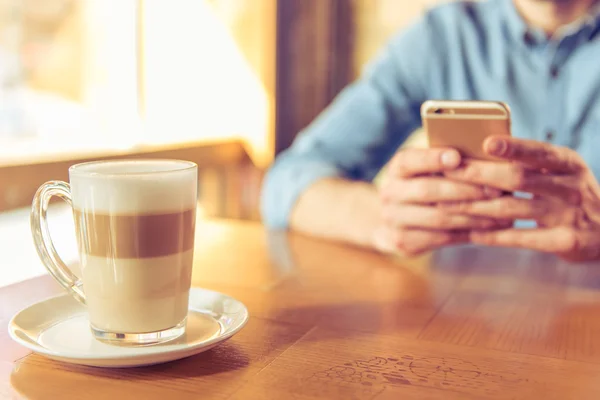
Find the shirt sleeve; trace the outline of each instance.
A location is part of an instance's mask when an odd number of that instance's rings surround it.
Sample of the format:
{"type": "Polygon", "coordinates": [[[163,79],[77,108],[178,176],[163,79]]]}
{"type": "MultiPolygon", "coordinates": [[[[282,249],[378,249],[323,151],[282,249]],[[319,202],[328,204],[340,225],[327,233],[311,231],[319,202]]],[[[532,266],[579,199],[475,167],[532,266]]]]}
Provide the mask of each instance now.
{"type": "Polygon", "coordinates": [[[323,178],[338,177],[354,180],[371,181],[411,133],[421,125],[420,114],[420,105],[426,99],[428,76],[431,63],[433,30],[425,15],[424,16],[409,27],[392,38],[367,67],[359,79],[344,89],[324,111],[306,128],[299,134],[291,147],[280,153],[265,176],[261,196],[261,212],[264,223],[269,229],[287,229],[290,213],[298,198],[310,185],[323,178]]]}

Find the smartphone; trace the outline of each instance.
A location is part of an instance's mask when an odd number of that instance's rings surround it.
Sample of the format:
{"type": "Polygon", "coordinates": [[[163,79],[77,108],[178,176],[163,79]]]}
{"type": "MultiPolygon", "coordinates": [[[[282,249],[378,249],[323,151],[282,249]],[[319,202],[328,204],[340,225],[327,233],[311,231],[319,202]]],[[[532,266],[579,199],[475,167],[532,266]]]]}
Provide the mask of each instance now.
{"type": "Polygon", "coordinates": [[[483,144],[486,138],[492,135],[511,135],[511,122],[510,109],[505,103],[493,101],[444,101],[430,100],[423,103],[421,107],[421,116],[428,141],[429,147],[453,147],[466,157],[489,160],[497,158],[487,155],[483,150],[483,144]]]}

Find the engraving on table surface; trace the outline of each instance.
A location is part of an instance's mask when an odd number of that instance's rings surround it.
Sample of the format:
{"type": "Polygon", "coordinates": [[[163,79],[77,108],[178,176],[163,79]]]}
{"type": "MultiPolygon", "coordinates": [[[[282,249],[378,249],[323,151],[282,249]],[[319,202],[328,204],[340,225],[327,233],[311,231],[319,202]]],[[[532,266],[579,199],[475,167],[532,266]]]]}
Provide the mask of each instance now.
{"type": "Polygon", "coordinates": [[[379,375],[363,370],[353,365],[335,366],[327,370],[318,372],[312,375],[308,380],[308,385],[303,392],[309,391],[318,397],[337,398],[342,398],[350,400],[369,400],[373,399],[385,389],[381,384],[379,375]]]}
{"type": "Polygon", "coordinates": [[[427,387],[450,390],[475,394],[499,394],[529,380],[518,377],[516,373],[509,371],[497,372],[475,364],[473,362],[456,358],[442,357],[420,357],[409,355],[398,357],[373,357],[367,360],[356,360],[332,367],[326,370],[314,373],[306,382],[306,389],[324,396],[326,390],[329,394],[342,398],[361,400],[374,399],[386,389],[392,387],[411,386],[427,387]]]}
{"type": "Polygon", "coordinates": [[[458,379],[470,380],[478,378],[481,374],[478,368],[470,362],[457,359],[433,358],[424,358],[411,361],[408,367],[412,374],[426,381],[430,379],[435,379],[439,381],[443,384],[448,384],[448,381],[458,379]]]}

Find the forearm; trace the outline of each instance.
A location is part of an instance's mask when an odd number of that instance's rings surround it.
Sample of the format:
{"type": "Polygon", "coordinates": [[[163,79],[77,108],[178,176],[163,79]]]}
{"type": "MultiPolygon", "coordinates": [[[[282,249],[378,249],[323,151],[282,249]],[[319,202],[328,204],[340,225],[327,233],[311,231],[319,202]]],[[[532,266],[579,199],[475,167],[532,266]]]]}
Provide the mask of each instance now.
{"type": "Polygon", "coordinates": [[[378,194],[375,188],[372,184],[364,182],[355,182],[338,178],[327,178],[318,181],[309,187],[299,198],[292,210],[290,218],[290,227],[294,230],[318,237],[346,242],[365,247],[373,247],[373,236],[378,222],[380,210],[378,194]]]}

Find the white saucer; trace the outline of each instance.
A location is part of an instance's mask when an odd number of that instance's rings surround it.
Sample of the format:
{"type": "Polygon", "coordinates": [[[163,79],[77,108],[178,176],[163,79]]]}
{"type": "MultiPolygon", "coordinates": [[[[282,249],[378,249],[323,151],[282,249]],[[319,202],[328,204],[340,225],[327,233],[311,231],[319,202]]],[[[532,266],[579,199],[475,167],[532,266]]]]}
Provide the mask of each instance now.
{"type": "Polygon", "coordinates": [[[205,351],[228,339],[240,330],[246,323],[249,317],[248,310],[241,302],[220,293],[192,287],[190,292],[189,311],[186,333],[178,339],[166,343],[148,346],[132,347],[124,347],[106,344],[96,340],[91,334],[86,308],[68,294],[53,297],[37,303],[17,313],[9,323],[9,334],[15,341],[37,353],[59,361],[90,366],[121,368],[156,364],[188,357],[205,351]]]}

